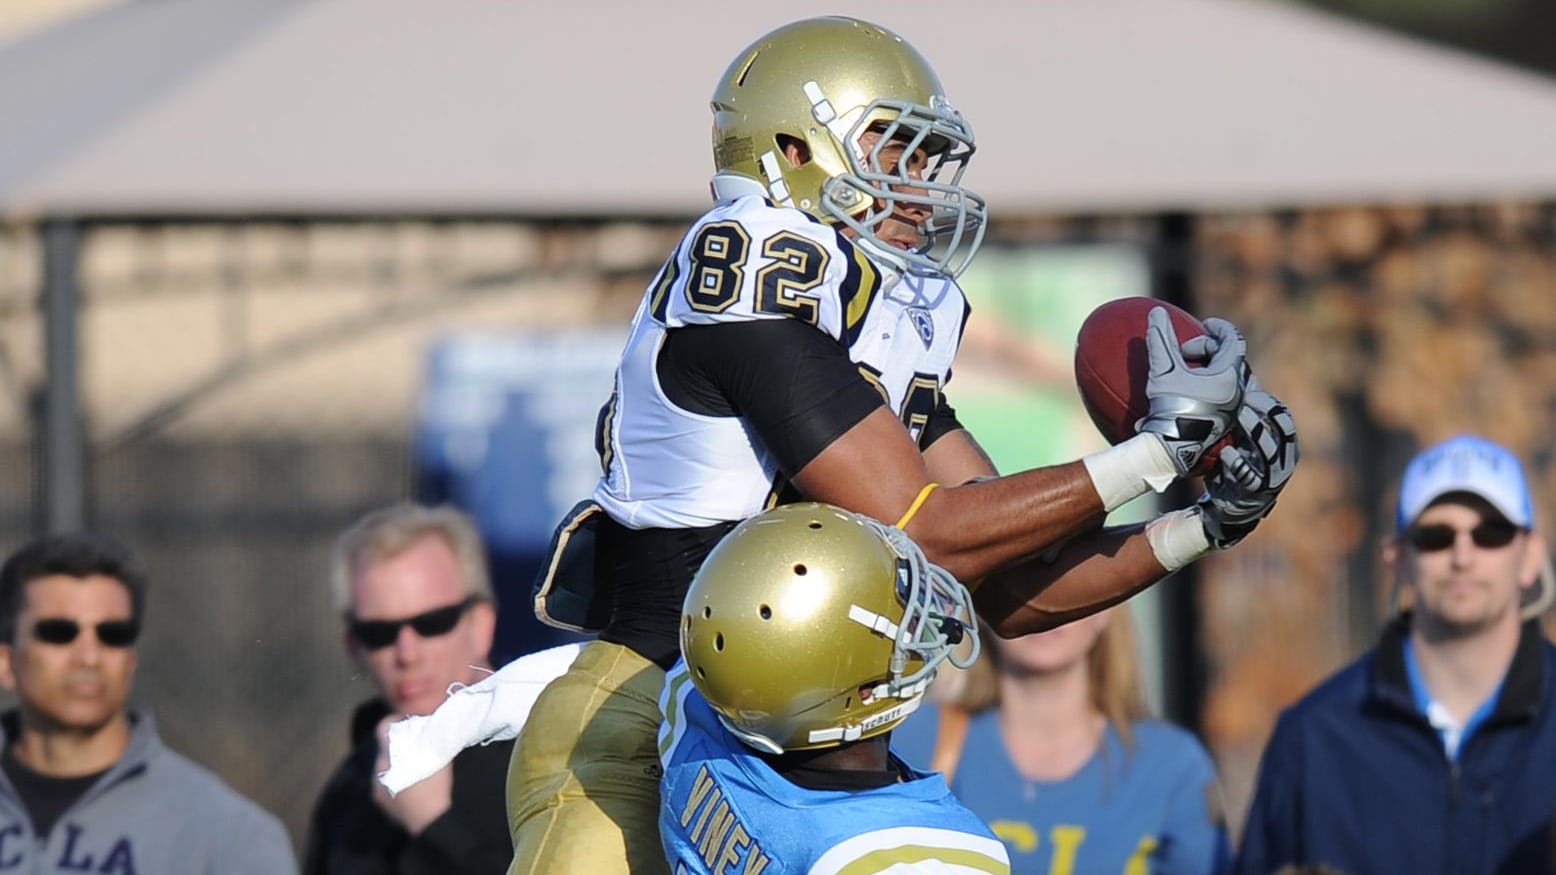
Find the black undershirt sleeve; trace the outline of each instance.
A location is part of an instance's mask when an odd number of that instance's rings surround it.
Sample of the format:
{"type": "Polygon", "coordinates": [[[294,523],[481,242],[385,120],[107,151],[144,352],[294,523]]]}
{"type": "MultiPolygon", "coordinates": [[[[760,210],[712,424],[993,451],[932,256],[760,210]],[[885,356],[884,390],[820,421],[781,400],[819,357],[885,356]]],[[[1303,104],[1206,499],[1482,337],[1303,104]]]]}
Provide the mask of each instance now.
{"type": "Polygon", "coordinates": [[[708,416],[740,416],[775,457],[784,475],[793,476],[836,439],[884,403],[879,393],[865,380],[841,343],[813,326],[797,320],[787,318],[671,328],[656,363],[660,383],[669,398],[682,408],[708,416]]]}
{"type": "Polygon", "coordinates": [[[958,419],[954,409],[942,393],[938,405],[925,425],[920,438],[921,448],[926,449],[946,434],[964,428],[958,419]]]}

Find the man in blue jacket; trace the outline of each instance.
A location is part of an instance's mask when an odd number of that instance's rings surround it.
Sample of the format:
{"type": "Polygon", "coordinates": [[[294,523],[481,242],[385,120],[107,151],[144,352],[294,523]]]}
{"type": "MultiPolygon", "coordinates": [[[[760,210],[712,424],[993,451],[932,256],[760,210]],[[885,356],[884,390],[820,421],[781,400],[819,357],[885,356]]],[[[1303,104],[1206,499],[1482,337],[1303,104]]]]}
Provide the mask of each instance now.
{"type": "Polygon", "coordinates": [[[1544,639],[1535,618],[1524,619],[1523,598],[1542,576],[1548,548],[1533,526],[1533,506],[1521,464],[1509,450],[1477,436],[1461,435],[1425,450],[1409,463],[1401,483],[1396,532],[1384,554],[1410,607],[1386,627],[1378,646],[1282,713],[1265,754],[1237,868],[1244,875],[1266,875],[1287,864],[1326,864],[1350,875],[1546,872],[1556,772],[1556,649],[1544,639]]]}

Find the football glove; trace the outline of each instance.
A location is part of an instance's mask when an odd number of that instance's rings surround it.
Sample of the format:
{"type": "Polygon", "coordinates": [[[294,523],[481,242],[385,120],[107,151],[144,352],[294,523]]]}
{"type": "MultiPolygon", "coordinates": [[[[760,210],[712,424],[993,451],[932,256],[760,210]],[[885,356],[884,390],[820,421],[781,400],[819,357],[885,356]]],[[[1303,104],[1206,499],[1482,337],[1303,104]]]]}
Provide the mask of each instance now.
{"type": "Polygon", "coordinates": [[[1214,549],[1226,549],[1245,538],[1272,509],[1292,474],[1301,455],[1295,421],[1287,407],[1275,397],[1262,389],[1250,372],[1238,416],[1238,431],[1233,445],[1222,449],[1219,456],[1220,468],[1206,479],[1206,492],[1198,501],[1206,533],[1214,549]]]}
{"type": "Polygon", "coordinates": [[[1243,393],[1245,342],[1231,322],[1216,318],[1205,320],[1206,336],[1180,345],[1165,307],[1150,310],[1146,337],[1149,368],[1146,391],[1150,411],[1137,424],[1137,432],[1155,434],[1164,444],[1180,477],[1195,471],[1207,452],[1235,426],[1243,393]],[[1204,361],[1201,367],[1189,368],[1188,359],[1204,361]]]}

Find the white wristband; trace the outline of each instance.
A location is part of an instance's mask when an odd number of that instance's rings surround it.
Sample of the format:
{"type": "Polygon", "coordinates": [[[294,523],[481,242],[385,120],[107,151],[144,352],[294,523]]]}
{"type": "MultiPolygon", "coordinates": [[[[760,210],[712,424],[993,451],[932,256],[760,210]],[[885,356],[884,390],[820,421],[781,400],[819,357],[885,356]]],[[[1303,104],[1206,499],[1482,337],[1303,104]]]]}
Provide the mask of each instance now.
{"type": "Polygon", "coordinates": [[[1191,563],[1212,550],[1197,508],[1187,508],[1168,513],[1158,517],[1146,525],[1145,534],[1156,558],[1167,572],[1173,572],[1191,563]]]}
{"type": "Polygon", "coordinates": [[[1114,446],[1081,458],[1108,513],[1148,491],[1163,492],[1177,477],[1177,472],[1170,455],[1160,438],[1151,434],[1139,434],[1114,446]]]}

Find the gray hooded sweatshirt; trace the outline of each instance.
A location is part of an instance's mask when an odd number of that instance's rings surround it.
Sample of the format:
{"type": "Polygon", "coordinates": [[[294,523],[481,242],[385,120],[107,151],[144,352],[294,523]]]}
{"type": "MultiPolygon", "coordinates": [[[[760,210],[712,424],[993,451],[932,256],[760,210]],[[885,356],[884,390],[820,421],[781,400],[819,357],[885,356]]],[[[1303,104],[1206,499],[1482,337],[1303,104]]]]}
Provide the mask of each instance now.
{"type": "MultiPolygon", "coordinates": [[[[220,778],[163,745],[149,713],[131,711],[132,737],[122,758],[61,814],[46,840],[39,839],[9,777],[0,770],[0,875],[35,875],[59,873],[102,875],[295,875],[298,869],[288,836],[278,819],[225,784],[220,778]]],[[[0,747],[7,741],[0,727],[0,747]]]]}

